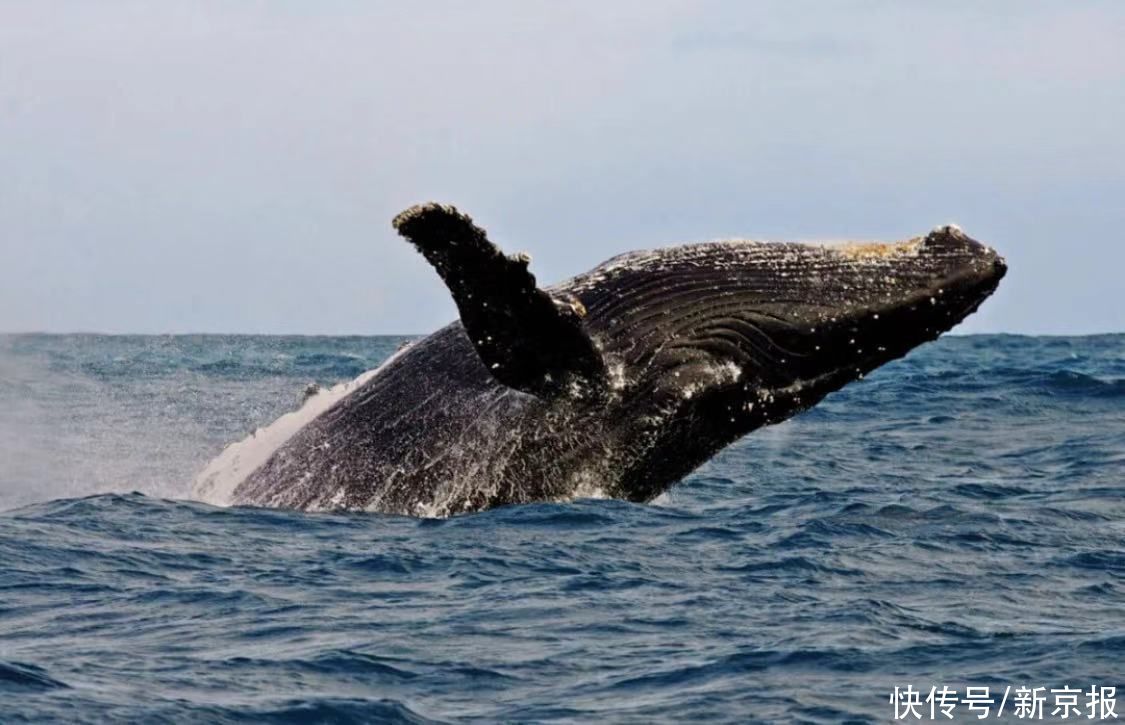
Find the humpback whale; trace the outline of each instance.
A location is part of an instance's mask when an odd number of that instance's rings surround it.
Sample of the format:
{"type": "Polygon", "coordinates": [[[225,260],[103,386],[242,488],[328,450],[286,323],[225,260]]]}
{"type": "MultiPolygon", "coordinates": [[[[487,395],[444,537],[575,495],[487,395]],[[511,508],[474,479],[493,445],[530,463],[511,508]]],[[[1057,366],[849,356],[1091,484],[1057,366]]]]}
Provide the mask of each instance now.
{"type": "Polygon", "coordinates": [[[642,502],[651,500],[730,443],[760,427],[786,420],[848,383],[957,325],[992,293],[1007,270],[1003,258],[950,224],[904,242],[815,244],[721,241],[626,253],[553,287],[538,286],[526,254],[505,255],[470,218],[451,206],[427,202],[400,213],[392,224],[438,272],[455,300],[461,319],[410,345],[353,382],[311,395],[303,408],[226,450],[196,478],[195,497],[216,503],[316,510],[363,510],[422,516],[445,516],[507,504],[600,495],[642,502]]]}

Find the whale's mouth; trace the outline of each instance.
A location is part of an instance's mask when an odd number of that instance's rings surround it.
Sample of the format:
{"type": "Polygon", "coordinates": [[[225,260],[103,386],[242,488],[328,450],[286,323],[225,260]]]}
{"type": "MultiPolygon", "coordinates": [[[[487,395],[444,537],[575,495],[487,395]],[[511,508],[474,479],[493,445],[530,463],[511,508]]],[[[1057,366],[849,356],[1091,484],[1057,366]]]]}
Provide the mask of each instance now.
{"type": "MultiPolygon", "coordinates": [[[[862,254],[864,262],[870,262],[873,255],[879,259],[881,274],[902,278],[898,285],[857,292],[858,303],[850,305],[819,332],[824,338],[817,341],[817,333],[809,333],[803,346],[807,352],[809,342],[813,343],[815,372],[823,373],[836,366],[844,376],[861,376],[954,328],[977,309],[996,289],[1007,271],[1006,261],[993,250],[968,237],[955,226],[937,228],[924,238],[903,244],[898,251],[867,247],[862,254]]],[[[855,258],[855,249],[843,252],[855,258]]]]}

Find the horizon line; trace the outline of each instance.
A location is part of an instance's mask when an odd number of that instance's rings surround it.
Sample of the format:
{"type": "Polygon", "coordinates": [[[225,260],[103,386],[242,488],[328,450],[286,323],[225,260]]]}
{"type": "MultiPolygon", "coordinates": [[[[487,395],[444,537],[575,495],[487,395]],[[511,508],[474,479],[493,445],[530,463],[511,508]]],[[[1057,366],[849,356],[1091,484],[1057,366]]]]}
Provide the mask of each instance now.
{"type": "MultiPolygon", "coordinates": [[[[110,332],[86,330],[67,331],[63,332],[39,330],[11,331],[0,330],[0,337],[33,336],[89,336],[112,337],[198,337],[209,336],[266,337],[423,337],[438,331],[416,333],[364,332],[237,332],[205,331],[170,332],[110,332]]],[[[1125,334],[1125,330],[1120,330],[1089,332],[1045,332],[1041,333],[1002,331],[963,332],[949,331],[940,336],[970,337],[1000,335],[1022,337],[1094,337],[1125,334]]]]}

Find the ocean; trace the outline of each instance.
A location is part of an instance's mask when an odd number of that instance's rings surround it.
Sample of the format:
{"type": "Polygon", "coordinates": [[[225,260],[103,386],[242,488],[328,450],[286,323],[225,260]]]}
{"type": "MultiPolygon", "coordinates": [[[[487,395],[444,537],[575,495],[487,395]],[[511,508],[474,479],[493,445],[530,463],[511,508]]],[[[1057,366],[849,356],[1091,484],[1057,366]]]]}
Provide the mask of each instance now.
{"type": "Polygon", "coordinates": [[[743,438],[649,506],[604,499],[517,506],[446,519],[219,508],[187,500],[193,476],[227,445],[297,406],[309,381],[328,385],[353,378],[391,354],[405,338],[352,337],[19,335],[0,337],[0,722],[366,723],[397,722],[887,722],[920,694],[914,713],[947,721],[931,692],[954,691],[956,719],[1002,720],[1016,719],[1019,688],[1043,688],[1042,720],[1060,720],[1058,700],[1075,689],[1082,718],[1125,687],[1125,335],[1080,337],[952,336],[919,348],[794,419],[743,438]]]}

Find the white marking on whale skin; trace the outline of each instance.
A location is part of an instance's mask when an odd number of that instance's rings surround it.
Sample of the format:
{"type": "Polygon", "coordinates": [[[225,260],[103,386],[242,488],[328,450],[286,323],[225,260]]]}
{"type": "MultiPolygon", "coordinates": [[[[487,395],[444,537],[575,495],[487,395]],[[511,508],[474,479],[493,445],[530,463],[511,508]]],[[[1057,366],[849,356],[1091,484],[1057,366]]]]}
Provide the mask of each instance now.
{"type": "Polygon", "coordinates": [[[606,499],[611,498],[602,485],[602,476],[597,476],[588,471],[583,471],[576,475],[574,487],[570,493],[557,498],[555,502],[567,503],[582,499],[606,499]]]}
{"type": "Polygon", "coordinates": [[[366,383],[412,346],[408,344],[398,350],[378,367],[363,373],[350,382],[340,383],[326,390],[322,389],[308,397],[299,409],[283,415],[272,423],[256,430],[247,438],[229,445],[196,476],[192,486],[191,499],[217,506],[232,506],[234,492],[241,483],[305,426],[345,397],[366,383]]]}
{"type": "Polygon", "coordinates": [[[346,496],[346,489],[343,487],[339,487],[329,501],[329,507],[333,509],[339,508],[344,503],[346,496]]]}
{"type": "MultiPolygon", "coordinates": [[[[693,382],[685,385],[680,392],[680,397],[686,400],[690,400],[697,394],[721,385],[732,384],[739,381],[743,373],[742,367],[731,361],[716,362],[706,366],[704,370],[708,374],[693,382]]],[[[676,371],[675,376],[679,377],[680,373],[676,371]]]]}

